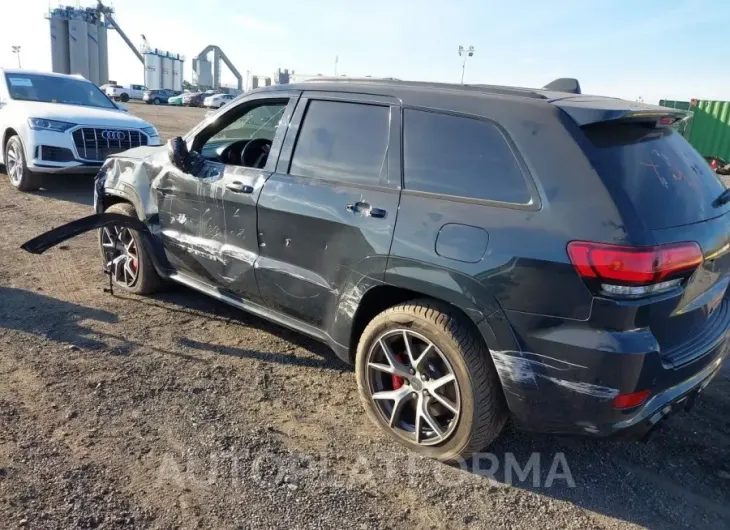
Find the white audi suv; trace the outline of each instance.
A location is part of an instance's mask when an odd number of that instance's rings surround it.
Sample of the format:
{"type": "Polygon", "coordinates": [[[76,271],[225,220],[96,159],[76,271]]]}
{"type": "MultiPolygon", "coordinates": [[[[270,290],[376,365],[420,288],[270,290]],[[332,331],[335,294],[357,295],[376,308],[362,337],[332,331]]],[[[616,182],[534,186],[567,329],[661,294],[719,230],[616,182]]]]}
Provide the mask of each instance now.
{"type": "Polygon", "coordinates": [[[151,124],[126,112],[121,106],[113,102],[94,84],[79,76],[5,69],[0,69],[0,164],[4,164],[12,185],[22,191],[30,191],[40,187],[40,174],[68,172],[73,173],[97,172],[107,156],[144,145],[160,145],[159,133],[151,124]]]}

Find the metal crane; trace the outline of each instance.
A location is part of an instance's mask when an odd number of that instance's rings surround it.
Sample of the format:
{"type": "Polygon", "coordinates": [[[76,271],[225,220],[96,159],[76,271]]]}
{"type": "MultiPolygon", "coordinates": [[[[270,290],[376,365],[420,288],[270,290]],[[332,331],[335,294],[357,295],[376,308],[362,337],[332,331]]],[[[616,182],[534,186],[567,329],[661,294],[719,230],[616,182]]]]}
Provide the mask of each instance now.
{"type": "Polygon", "coordinates": [[[113,8],[104,5],[101,0],[98,0],[97,10],[99,13],[104,15],[104,20],[113,27],[142,63],[144,66],[144,57],[134,45],[114,19],[112,15],[114,11],[113,8]]]}
{"type": "Polygon", "coordinates": [[[195,58],[195,62],[202,61],[207,61],[207,56],[211,51],[214,53],[213,68],[213,89],[219,89],[221,85],[220,82],[221,75],[220,64],[221,60],[224,62],[237,80],[238,90],[243,90],[243,78],[239,72],[221,49],[215,45],[209,45],[195,58]]]}

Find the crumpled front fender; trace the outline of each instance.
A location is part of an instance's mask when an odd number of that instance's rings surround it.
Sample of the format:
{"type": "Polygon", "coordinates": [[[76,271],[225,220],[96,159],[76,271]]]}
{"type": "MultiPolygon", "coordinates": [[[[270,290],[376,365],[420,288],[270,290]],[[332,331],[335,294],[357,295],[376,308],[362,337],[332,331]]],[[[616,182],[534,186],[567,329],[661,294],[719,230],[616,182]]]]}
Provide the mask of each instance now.
{"type": "Polygon", "coordinates": [[[157,252],[154,239],[148,227],[139,219],[116,213],[100,213],[81,218],[46,232],[22,244],[21,249],[33,254],[42,254],[47,250],[69,239],[93,230],[112,225],[119,227],[126,227],[137,231],[142,237],[144,246],[158,272],[162,273],[170,268],[164,256],[157,252]]]}

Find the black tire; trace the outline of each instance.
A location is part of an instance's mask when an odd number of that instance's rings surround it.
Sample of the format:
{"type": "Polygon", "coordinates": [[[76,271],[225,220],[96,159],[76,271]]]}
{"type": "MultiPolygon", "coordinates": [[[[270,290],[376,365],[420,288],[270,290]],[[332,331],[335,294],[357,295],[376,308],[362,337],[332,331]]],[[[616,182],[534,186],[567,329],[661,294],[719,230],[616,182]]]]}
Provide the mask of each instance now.
{"type": "Polygon", "coordinates": [[[19,136],[13,135],[6,143],[4,147],[4,160],[7,174],[11,185],[20,191],[27,192],[37,190],[40,186],[40,179],[39,175],[30,172],[27,165],[24,148],[21,140],[19,136]]]}
{"type": "Polygon", "coordinates": [[[122,93],[119,99],[123,102],[125,103],[129,101],[130,98],[128,94],[126,93],[122,93]]]}
{"type": "Polygon", "coordinates": [[[159,105],[160,103],[161,102],[159,98],[154,98],[153,102],[155,106],[156,105],[159,105]]]}
{"type": "MultiPolygon", "coordinates": [[[[129,229],[130,232],[136,244],[138,256],[138,268],[136,281],[130,286],[118,281],[112,275],[115,287],[134,294],[143,295],[150,294],[158,290],[162,282],[152,263],[147,249],[144,244],[143,239],[136,230],[129,229]]],[[[117,203],[106,209],[106,213],[115,213],[125,215],[131,217],[137,217],[136,211],[132,205],[128,203],[117,203]]],[[[107,257],[103,246],[103,237],[104,229],[99,229],[99,241],[102,265],[107,271],[107,257]]]]}
{"type": "Polygon", "coordinates": [[[489,352],[473,326],[446,304],[426,299],[409,302],[387,309],[375,317],[366,327],[359,341],[356,357],[356,373],[359,395],[369,417],[392,439],[425,456],[443,461],[453,461],[467,457],[485,448],[498,437],[507,419],[507,409],[498,376],[489,352]],[[422,445],[406,439],[391,428],[372,399],[367,366],[369,353],[375,340],[384,332],[395,329],[402,329],[415,332],[425,337],[435,345],[450,363],[460,390],[461,409],[457,425],[448,438],[438,445],[422,445]]]}

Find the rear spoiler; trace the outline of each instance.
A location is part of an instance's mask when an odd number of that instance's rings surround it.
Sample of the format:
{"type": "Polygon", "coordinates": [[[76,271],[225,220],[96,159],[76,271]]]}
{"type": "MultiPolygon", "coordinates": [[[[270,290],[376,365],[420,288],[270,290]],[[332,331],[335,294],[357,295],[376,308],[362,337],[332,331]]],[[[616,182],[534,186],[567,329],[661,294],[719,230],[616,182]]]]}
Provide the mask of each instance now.
{"type": "Polygon", "coordinates": [[[650,122],[654,123],[660,126],[668,126],[692,117],[693,113],[688,111],[611,98],[596,96],[568,96],[555,94],[555,98],[549,101],[568,114],[579,126],[583,126],[601,122],[623,120],[650,122]]]}

